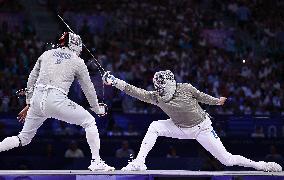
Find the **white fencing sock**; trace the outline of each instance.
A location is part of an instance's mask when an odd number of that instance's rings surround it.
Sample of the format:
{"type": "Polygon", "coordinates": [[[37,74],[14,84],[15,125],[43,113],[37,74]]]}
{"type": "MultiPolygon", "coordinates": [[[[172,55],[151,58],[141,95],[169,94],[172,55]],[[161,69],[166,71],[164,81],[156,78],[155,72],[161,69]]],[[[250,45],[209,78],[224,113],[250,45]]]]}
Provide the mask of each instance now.
{"type": "Polygon", "coordinates": [[[20,139],[16,136],[11,136],[13,137],[9,137],[5,138],[1,143],[0,141],[0,152],[9,150],[14,148],[20,146],[20,139]]]}
{"type": "Polygon", "coordinates": [[[99,152],[100,148],[100,142],[98,130],[96,125],[92,125],[92,126],[85,128],[87,141],[90,147],[92,156],[92,159],[97,160],[101,159],[100,158],[99,152]]]}

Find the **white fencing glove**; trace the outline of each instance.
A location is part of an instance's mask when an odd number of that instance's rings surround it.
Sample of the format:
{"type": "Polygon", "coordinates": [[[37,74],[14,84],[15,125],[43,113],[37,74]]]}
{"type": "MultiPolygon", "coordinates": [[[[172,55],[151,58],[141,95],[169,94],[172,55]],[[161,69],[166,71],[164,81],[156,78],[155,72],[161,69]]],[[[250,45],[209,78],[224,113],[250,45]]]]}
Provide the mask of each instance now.
{"type": "Polygon", "coordinates": [[[102,79],[103,79],[103,83],[107,85],[114,85],[115,81],[116,78],[112,75],[111,76],[110,71],[106,71],[108,72],[105,72],[102,79]]]}
{"type": "Polygon", "coordinates": [[[99,104],[98,108],[90,108],[91,110],[95,112],[98,116],[105,116],[107,114],[106,109],[107,109],[107,105],[103,103],[99,103],[99,104]]]}
{"type": "Polygon", "coordinates": [[[104,84],[109,85],[115,86],[117,88],[123,91],[125,87],[128,84],[124,81],[119,79],[114,77],[114,76],[110,74],[110,71],[106,71],[108,72],[105,72],[102,78],[104,84]]]}

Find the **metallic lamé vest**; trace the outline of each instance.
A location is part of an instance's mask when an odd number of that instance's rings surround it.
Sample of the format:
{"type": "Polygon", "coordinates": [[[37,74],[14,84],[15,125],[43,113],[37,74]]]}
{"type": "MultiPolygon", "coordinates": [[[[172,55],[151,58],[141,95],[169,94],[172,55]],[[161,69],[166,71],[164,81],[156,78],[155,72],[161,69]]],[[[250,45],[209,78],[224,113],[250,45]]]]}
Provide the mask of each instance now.
{"type": "Polygon", "coordinates": [[[166,102],[158,94],[156,91],[147,91],[128,84],[122,90],[129,95],[138,99],[142,101],[156,105],[162,109],[172,120],[177,126],[182,127],[192,127],[200,123],[206,119],[207,113],[200,107],[199,102],[211,105],[217,105],[219,100],[219,99],[206,94],[201,92],[194,87],[188,83],[178,83],[176,91],[173,97],[170,101],[166,102]]]}
{"type": "Polygon", "coordinates": [[[33,94],[34,87],[38,84],[55,86],[55,87],[63,89],[67,94],[71,85],[75,78],[77,78],[80,84],[83,91],[89,102],[90,106],[94,108],[98,107],[98,101],[95,88],[91,81],[87,67],[82,59],[79,57],[72,51],[67,48],[56,48],[58,49],[53,49],[45,52],[39,57],[34,67],[29,76],[27,86],[28,91],[27,93],[26,100],[29,105],[31,98],[33,94]]]}

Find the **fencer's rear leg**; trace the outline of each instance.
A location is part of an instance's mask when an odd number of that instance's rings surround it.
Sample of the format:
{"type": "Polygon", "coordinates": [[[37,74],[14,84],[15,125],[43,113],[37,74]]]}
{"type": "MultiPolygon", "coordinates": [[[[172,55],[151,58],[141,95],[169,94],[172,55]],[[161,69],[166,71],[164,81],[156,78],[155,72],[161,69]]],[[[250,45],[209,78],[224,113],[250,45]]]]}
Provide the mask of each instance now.
{"type": "Polygon", "coordinates": [[[220,139],[217,135],[211,125],[211,127],[210,127],[203,131],[197,136],[196,140],[208,151],[217,159],[223,164],[226,166],[232,166],[236,165],[245,167],[249,167],[253,168],[257,170],[268,171],[282,171],[282,167],[276,163],[272,162],[267,163],[262,161],[258,162],[248,159],[240,155],[233,155],[226,150],[220,139]]]}
{"type": "Polygon", "coordinates": [[[46,117],[45,117],[38,112],[37,112],[32,108],[34,107],[30,107],[27,114],[22,131],[16,136],[9,137],[5,138],[1,143],[0,141],[0,152],[9,150],[20,146],[24,146],[29,144],[35,135],[38,129],[43,123],[46,119],[46,117]]]}

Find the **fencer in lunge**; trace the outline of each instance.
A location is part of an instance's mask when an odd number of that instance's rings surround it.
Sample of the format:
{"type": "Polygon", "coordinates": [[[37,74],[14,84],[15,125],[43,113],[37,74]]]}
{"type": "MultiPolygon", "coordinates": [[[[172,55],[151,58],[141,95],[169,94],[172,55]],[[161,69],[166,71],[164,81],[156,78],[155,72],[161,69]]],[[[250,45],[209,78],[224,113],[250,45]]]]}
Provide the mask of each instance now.
{"type": "Polygon", "coordinates": [[[88,168],[93,171],[98,170],[108,171],[115,169],[109,166],[102,161],[99,154],[100,144],[99,134],[94,117],[89,112],[79,105],[68,99],[67,95],[70,87],[74,79],[78,79],[84,93],[87,98],[92,110],[97,114],[102,115],[105,113],[105,107],[97,102],[98,101],[95,89],[91,81],[87,67],[84,62],[79,56],[82,50],[82,42],[80,36],[66,31],[59,40],[59,48],[46,51],[39,57],[34,67],[29,76],[27,84],[26,101],[27,106],[19,113],[19,120],[25,122],[22,130],[17,136],[7,137],[0,144],[0,151],[6,151],[13,148],[29,144],[35,135],[37,130],[47,118],[53,118],[64,121],[68,123],[82,126],[85,130],[86,134],[86,138],[90,148],[92,156],[91,164],[88,168]]]}
{"type": "Polygon", "coordinates": [[[221,141],[213,129],[209,115],[200,107],[199,102],[211,105],[223,105],[227,101],[225,97],[216,98],[201,92],[188,83],[176,83],[174,75],[171,71],[168,70],[164,71],[160,71],[155,73],[153,80],[155,91],[148,91],[141,89],[129,84],[122,80],[116,78],[108,72],[105,73],[103,77],[105,84],[112,85],[129,95],[142,101],[156,105],[162,109],[171,119],[155,121],[151,123],[141,145],[140,150],[136,158],[121,170],[132,171],[146,170],[145,159],[147,155],[154,145],[158,136],[162,136],[181,139],[195,139],[208,151],[223,164],[227,166],[231,166],[235,165],[247,167],[251,167],[257,170],[268,171],[282,171],[282,167],[278,164],[273,162],[266,162],[262,161],[256,162],[239,155],[233,155],[226,150],[221,141]]]}

